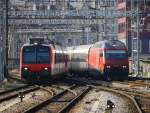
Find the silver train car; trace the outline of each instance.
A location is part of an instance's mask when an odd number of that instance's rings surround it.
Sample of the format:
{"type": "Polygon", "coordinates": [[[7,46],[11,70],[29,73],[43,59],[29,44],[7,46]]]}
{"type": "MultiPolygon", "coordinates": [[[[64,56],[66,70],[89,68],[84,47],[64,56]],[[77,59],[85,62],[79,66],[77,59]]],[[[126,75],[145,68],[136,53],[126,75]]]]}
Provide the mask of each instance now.
{"type": "Polygon", "coordinates": [[[90,47],[94,45],[82,45],[80,46],[69,47],[67,48],[68,58],[69,56],[68,61],[68,65],[70,73],[80,73],[80,74],[88,72],[88,60],[87,62],[88,58],[88,55],[90,47]]]}

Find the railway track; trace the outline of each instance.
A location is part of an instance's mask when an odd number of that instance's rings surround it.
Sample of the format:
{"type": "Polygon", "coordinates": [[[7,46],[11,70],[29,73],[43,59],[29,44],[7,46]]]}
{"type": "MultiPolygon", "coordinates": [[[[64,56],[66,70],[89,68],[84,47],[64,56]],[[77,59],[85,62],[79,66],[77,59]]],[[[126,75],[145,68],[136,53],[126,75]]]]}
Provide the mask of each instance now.
{"type": "Polygon", "coordinates": [[[28,109],[28,108],[32,108],[30,107],[37,105],[51,97],[58,94],[59,93],[63,91],[67,88],[68,88],[67,84],[61,85],[62,84],[56,85],[56,84],[54,85],[50,84],[44,85],[46,84],[38,86],[37,85],[32,87],[35,88],[37,87],[37,89],[33,90],[29,90],[32,92],[25,92],[25,88],[23,92],[23,90],[21,90],[25,96],[24,97],[23,101],[21,102],[19,98],[17,98],[18,94],[19,93],[12,94],[8,93],[10,94],[5,93],[8,95],[11,95],[10,99],[9,96],[6,96],[7,99],[5,99],[6,101],[3,100],[0,104],[0,112],[5,113],[12,113],[10,112],[17,113],[21,113],[28,109]]]}
{"type": "Polygon", "coordinates": [[[27,87],[31,85],[25,85],[15,88],[3,91],[0,92],[0,96],[5,94],[8,93],[22,89],[27,87]]]}
{"type": "Polygon", "coordinates": [[[139,112],[140,113],[144,112],[145,113],[149,113],[150,111],[149,106],[150,108],[150,95],[148,93],[140,92],[135,91],[127,88],[122,88],[111,86],[111,83],[107,83],[106,81],[106,83],[99,81],[101,82],[90,81],[83,79],[85,80],[72,78],[66,78],[71,81],[72,80],[76,82],[80,82],[81,84],[81,82],[95,88],[99,88],[105,90],[113,92],[118,93],[118,92],[123,95],[124,94],[127,96],[125,97],[129,97],[135,105],[137,108],[139,112]]]}
{"type": "Polygon", "coordinates": [[[7,101],[11,99],[15,98],[19,96],[19,93],[26,94],[33,91],[40,89],[40,87],[39,86],[35,86],[25,85],[25,86],[13,89],[1,92],[0,93],[0,103],[5,102],[3,101],[7,101]]]}
{"type": "Polygon", "coordinates": [[[150,87],[150,82],[149,84],[150,80],[137,80],[133,81],[129,80],[127,81],[122,81],[124,82],[119,81],[115,81],[115,83],[126,84],[131,86],[129,87],[150,87]]]}
{"type": "MultiPolygon", "coordinates": [[[[51,88],[49,89],[51,90],[47,90],[47,88],[43,86],[35,86],[46,91],[49,93],[51,93],[51,96],[47,99],[43,100],[37,104],[35,104],[31,106],[26,108],[27,109],[22,110],[22,112],[27,113],[37,112],[40,113],[46,113],[50,112],[55,113],[64,113],[69,111],[76,103],[78,101],[88,92],[90,88],[89,87],[85,88],[86,84],[87,85],[96,89],[96,88],[118,94],[118,92],[120,92],[119,95],[121,95],[125,94],[124,96],[130,99],[132,102],[136,107],[138,111],[138,113],[142,113],[143,110],[145,112],[143,113],[148,113],[150,112],[148,108],[146,107],[150,105],[149,103],[150,101],[150,97],[143,93],[139,93],[130,89],[120,88],[111,86],[111,83],[103,82],[92,81],[79,79],[66,78],[72,83],[70,84],[75,83],[81,86],[84,84],[84,90],[82,90],[76,86],[73,86],[69,88],[64,88],[57,86],[56,84],[54,89],[59,87],[62,91],[58,93],[54,93],[56,92],[51,88]],[[74,82],[71,82],[72,81],[74,82]],[[66,96],[67,95],[69,96],[66,96]]],[[[10,96],[6,97],[6,101],[8,97],[8,100],[11,99],[12,99],[17,97],[20,90],[22,91],[20,92],[26,93],[21,89],[25,89],[23,88],[19,88],[17,89],[19,90],[15,89],[1,93],[3,92],[0,92],[0,102],[1,104],[5,99],[1,101],[1,97],[4,95],[12,95],[9,97],[10,96]],[[12,96],[14,92],[15,93],[17,94],[14,96],[12,96]]],[[[131,83],[127,81],[123,82],[120,82],[120,84],[132,84],[132,81],[131,83]]],[[[50,88],[52,86],[50,84],[49,86],[50,88]]],[[[140,84],[138,81],[137,84],[140,84]]],[[[29,86],[28,84],[27,87],[29,86]]],[[[35,90],[31,91],[32,92],[35,90]]],[[[24,87],[26,87],[25,85],[24,87]]]]}
{"type": "Polygon", "coordinates": [[[51,112],[52,113],[64,113],[71,109],[71,107],[83,97],[90,89],[90,87],[83,88],[79,86],[75,85],[74,85],[70,87],[61,92],[41,103],[23,112],[26,113],[31,113],[36,112],[47,113],[51,112]]]}

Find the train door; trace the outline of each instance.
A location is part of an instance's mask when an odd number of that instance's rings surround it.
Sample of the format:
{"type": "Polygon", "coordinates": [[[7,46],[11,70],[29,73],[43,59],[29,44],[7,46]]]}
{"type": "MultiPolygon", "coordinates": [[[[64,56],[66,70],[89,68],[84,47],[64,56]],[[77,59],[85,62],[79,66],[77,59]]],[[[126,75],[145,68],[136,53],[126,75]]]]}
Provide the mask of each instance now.
{"type": "Polygon", "coordinates": [[[54,66],[55,64],[54,68],[55,66],[54,70],[54,74],[57,75],[59,73],[60,69],[59,70],[60,66],[60,52],[58,46],[55,46],[55,57],[54,66]]]}
{"type": "Polygon", "coordinates": [[[63,73],[63,71],[65,71],[64,69],[65,65],[64,67],[65,64],[64,59],[64,55],[62,50],[61,47],[57,46],[54,48],[56,48],[55,53],[55,74],[58,75],[63,73]]]}
{"type": "Polygon", "coordinates": [[[103,70],[104,69],[103,58],[104,57],[103,50],[101,48],[99,51],[99,70],[103,70]]]}
{"type": "Polygon", "coordinates": [[[55,46],[53,46],[53,59],[51,73],[54,78],[56,78],[53,76],[57,74],[58,67],[57,64],[58,61],[57,60],[57,53],[58,55],[57,51],[57,47],[55,46]]]}
{"type": "Polygon", "coordinates": [[[96,58],[95,62],[95,66],[98,71],[99,69],[100,60],[99,56],[100,52],[99,53],[99,48],[96,48],[94,52],[95,52],[96,57],[95,60],[96,58]]]}
{"type": "Polygon", "coordinates": [[[97,77],[99,74],[99,69],[98,71],[99,63],[99,54],[98,50],[100,49],[93,47],[91,49],[90,47],[89,56],[89,61],[88,65],[89,63],[89,69],[91,69],[87,72],[91,75],[97,77]]]}
{"type": "Polygon", "coordinates": [[[97,63],[96,54],[96,49],[94,48],[90,48],[89,55],[89,63],[88,64],[90,69],[92,73],[96,71],[96,65],[97,67],[96,61],[97,63]]]}
{"type": "Polygon", "coordinates": [[[65,67],[66,63],[65,60],[65,56],[63,48],[59,47],[60,54],[60,58],[59,71],[61,74],[65,72],[66,68],[65,67]]]}

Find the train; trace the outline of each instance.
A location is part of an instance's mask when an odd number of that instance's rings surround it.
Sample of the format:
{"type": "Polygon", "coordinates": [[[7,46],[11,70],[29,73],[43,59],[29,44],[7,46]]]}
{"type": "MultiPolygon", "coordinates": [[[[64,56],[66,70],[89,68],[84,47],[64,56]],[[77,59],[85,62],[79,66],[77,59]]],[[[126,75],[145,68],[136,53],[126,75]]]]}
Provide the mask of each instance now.
{"type": "Polygon", "coordinates": [[[69,67],[69,71],[73,74],[80,74],[82,77],[83,73],[85,75],[89,75],[96,78],[101,78],[107,80],[123,80],[128,78],[129,70],[128,51],[125,45],[125,44],[120,41],[116,40],[103,40],[91,45],[84,45],[73,47],[71,47],[67,48],[68,53],[69,55],[69,59],[68,63],[69,67]]]}
{"type": "Polygon", "coordinates": [[[67,61],[67,56],[65,48],[59,45],[50,43],[43,43],[33,42],[31,43],[25,44],[21,47],[20,56],[20,71],[21,79],[23,79],[29,81],[46,80],[51,80],[59,78],[63,76],[68,72],[67,61]]]}
{"type": "Polygon", "coordinates": [[[124,43],[121,42],[117,40],[104,40],[98,42],[94,44],[87,45],[83,45],[65,48],[60,45],[49,43],[34,43],[24,44],[21,49],[20,54],[20,72],[21,78],[27,80],[27,81],[42,80],[51,80],[63,77],[70,73],[72,74],[87,75],[101,79],[101,78],[107,80],[123,80],[128,78],[129,70],[128,50],[127,49],[124,43]]]}

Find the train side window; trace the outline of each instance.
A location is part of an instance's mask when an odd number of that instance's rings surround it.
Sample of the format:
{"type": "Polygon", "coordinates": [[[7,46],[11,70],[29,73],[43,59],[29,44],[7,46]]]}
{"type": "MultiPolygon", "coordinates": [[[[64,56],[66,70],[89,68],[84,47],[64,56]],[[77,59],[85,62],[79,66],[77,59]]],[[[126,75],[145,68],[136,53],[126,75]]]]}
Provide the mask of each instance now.
{"type": "Polygon", "coordinates": [[[103,57],[103,53],[101,51],[100,53],[100,57],[103,57]]]}
{"type": "Polygon", "coordinates": [[[57,62],[57,53],[55,51],[55,65],[57,62]]]}
{"type": "Polygon", "coordinates": [[[99,53],[100,57],[103,57],[103,51],[102,50],[98,51],[101,53],[99,53]]]}
{"type": "Polygon", "coordinates": [[[57,53],[57,63],[59,63],[61,59],[60,53],[57,53]]]}
{"type": "Polygon", "coordinates": [[[55,53],[55,64],[58,63],[59,63],[63,62],[65,58],[64,54],[60,53],[55,53]]]}

